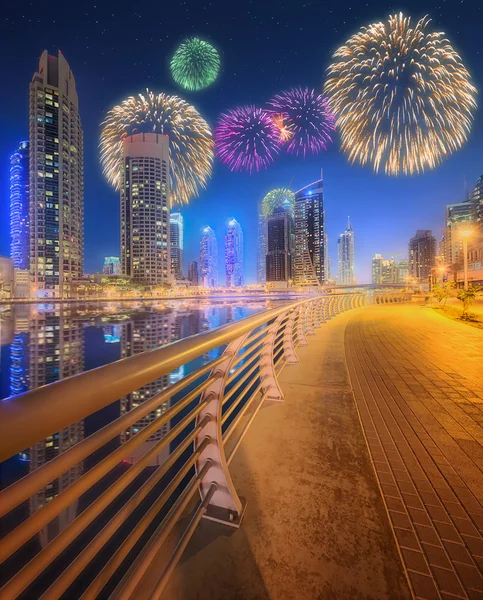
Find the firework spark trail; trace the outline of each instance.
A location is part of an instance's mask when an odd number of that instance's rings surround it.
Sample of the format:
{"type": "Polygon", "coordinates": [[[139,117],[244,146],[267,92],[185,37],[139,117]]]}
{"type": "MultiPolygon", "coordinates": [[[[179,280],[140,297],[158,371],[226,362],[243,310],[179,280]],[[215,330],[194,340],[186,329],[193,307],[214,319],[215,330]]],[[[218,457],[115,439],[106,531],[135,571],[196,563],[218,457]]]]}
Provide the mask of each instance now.
{"type": "Polygon", "coordinates": [[[286,188],[279,188],[271,191],[266,195],[262,201],[262,213],[265,218],[273,214],[276,209],[283,208],[293,213],[295,202],[295,193],[286,188]]]}
{"type": "Polygon", "coordinates": [[[214,132],[215,146],[215,151],[220,160],[232,170],[237,171],[245,170],[251,173],[267,167],[274,160],[274,156],[279,153],[281,141],[278,128],[274,123],[271,115],[262,109],[251,106],[242,106],[228,111],[221,115],[214,132]]]}
{"type": "Polygon", "coordinates": [[[122,141],[124,137],[141,132],[163,133],[169,135],[171,196],[171,204],[179,205],[188,204],[191,198],[198,196],[200,187],[205,188],[212,171],[213,157],[213,143],[211,130],[206,122],[194,107],[178,97],[162,93],[157,95],[147,90],[145,95],[130,97],[109,111],[103,124],[100,139],[100,152],[102,169],[109,183],[119,190],[122,180],[123,163],[122,158],[122,141]]]}
{"type": "Polygon", "coordinates": [[[428,32],[430,19],[426,16],[411,27],[411,20],[400,13],[390,16],[386,23],[375,23],[355,34],[333,55],[334,61],[329,70],[324,90],[337,119],[337,126],[341,135],[341,145],[351,163],[371,164],[376,172],[381,170],[390,175],[422,173],[425,169],[432,169],[439,165],[446,156],[459,149],[467,140],[476,107],[476,89],[461,59],[441,32],[428,32]]]}
{"type": "Polygon", "coordinates": [[[327,149],[328,144],[332,142],[332,135],[335,130],[335,118],[329,109],[327,99],[312,89],[297,87],[274,96],[268,103],[270,110],[281,117],[285,128],[290,132],[290,141],[287,147],[287,151],[296,155],[301,155],[305,157],[308,152],[316,154],[327,149]]]}
{"type": "Polygon", "coordinates": [[[220,58],[216,49],[208,43],[196,37],[187,39],[178,47],[173,56],[170,65],[172,75],[175,82],[185,89],[193,91],[199,90],[208,86],[214,82],[218,75],[220,67],[220,58]]]}

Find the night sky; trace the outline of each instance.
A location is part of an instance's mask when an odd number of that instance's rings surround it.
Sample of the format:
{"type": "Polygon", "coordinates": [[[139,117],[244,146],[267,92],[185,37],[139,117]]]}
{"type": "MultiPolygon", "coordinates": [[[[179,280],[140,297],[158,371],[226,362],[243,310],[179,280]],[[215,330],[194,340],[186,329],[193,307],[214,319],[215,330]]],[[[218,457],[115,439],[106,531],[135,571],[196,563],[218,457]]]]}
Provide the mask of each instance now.
{"type": "MultiPolygon", "coordinates": [[[[119,255],[119,196],[105,181],[100,169],[98,150],[99,127],[107,110],[129,95],[149,89],[177,94],[194,104],[213,127],[221,111],[246,103],[261,105],[273,94],[299,84],[321,89],[332,52],[361,26],[383,19],[399,10],[417,19],[429,13],[433,28],[444,32],[461,55],[480,92],[483,88],[482,33],[483,4],[477,0],[404,1],[400,3],[321,0],[311,2],[259,0],[247,1],[111,1],[81,2],[7,2],[2,8],[0,27],[0,47],[3,60],[3,87],[0,99],[2,122],[0,144],[0,253],[9,255],[8,160],[18,141],[28,138],[28,87],[43,49],[55,55],[60,48],[70,64],[76,80],[84,132],[85,209],[85,272],[100,271],[104,255],[119,255]],[[205,91],[188,93],[177,88],[169,75],[169,58],[182,39],[195,34],[212,42],[222,54],[222,71],[217,82],[205,91]]],[[[205,224],[214,227],[220,248],[220,282],[224,282],[222,251],[227,221],[234,216],[245,232],[247,283],[256,280],[257,203],[271,188],[290,185],[294,191],[316,179],[323,167],[329,252],[336,268],[337,238],[350,215],[355,233],[356,276],[359,282],[370,282],[370,261],[374,253],[407,255],[407,242],[417,229],[433,229],[439,240],[443,225],[445,204],[463,201],[465,175],[471,187],[483,170],[483,120],[478,110],[469,142],[436,170],[420,176],[396,178],[373,174],[370,168],[351,167],[339,150],[338,138],[326,153],[305,159],[282,154],[270,169],[253,175],[233,173],[217,161],[207,190],[182,211],[185,219],[185,263],[198,258],[201,229],[205,224]]]]}

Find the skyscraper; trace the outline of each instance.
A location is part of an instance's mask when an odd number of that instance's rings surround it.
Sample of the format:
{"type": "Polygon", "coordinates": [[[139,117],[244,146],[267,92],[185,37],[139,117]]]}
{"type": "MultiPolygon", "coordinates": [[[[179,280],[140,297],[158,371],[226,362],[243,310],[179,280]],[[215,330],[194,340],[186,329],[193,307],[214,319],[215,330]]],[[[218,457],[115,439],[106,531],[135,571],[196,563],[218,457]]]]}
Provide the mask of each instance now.
{"type": "Polygon", "coordinates": [[[401,284],[407,284],[409,275],[409,263],[408,259],[401,259],[397,261],[396,266],[397,278],[396,283],[401,284]]]}
{"type": "Polygon", "coordinates": [[[196,287],[199,283],[198,263],[197,261],[193,261],[189,263],[188,268],[188,279],[191,283],[192,285],[196,285],[196,287]]]}
{"type": "Polygon", "coordinates": [[[121,196],[121,257],[122,273],[135,281],[153,285],[167,285],[171,278],[170,270],[169,181],[169,139],[167,135],[152,133],[139,133],[125,138],[122,143],[124,162],[121,196]]]}
{"type": "Polygon", "coordinates": [[[200,271],[201,283],[204,287],[213,288],[218,286],[218,246],[215,234],[212,228],[208,226],[204,228],[200,244],[200,271]]]}
{"type": "Polygon", "coordinates": [[[35,294],[40,297],[68,297],[71,293],[71,282],[83,276],[83,222],[84,216],[83,193],[83,135],[78,107],[78,100],[74,78],[70,67],[60,51],[56,57],[44,51],[40,59],[38,72],[34,74],[30,87],[29,113],[30,121],[29,133],[30,141],[30,274],[35,294]]]}
{"type": "Polygon", "coordinates": [[[326,245],[323,182],[322,178],[296,192],[294,223],[295,240],[294,249],[294,270],[293,277],[295,285],[321,285],[327,281],[327,252],[326,245]]]}
{"type": "Polygon", "coordinates": [[[11,256],[15,270],[16,269],[28,270],[30,268],[29,249],[29,224],[30,218],[29,211],[30,209],[29,204],[30,200],[29,191],[30,179],[29,162],[29,142],[25,141],[20,143],[17,149],[10,158],[10,223],[11,245],[11,256]]]}
{"type": "Polygon", "coordinates": [[[474,214],[473,208],[470,202],[463,202],[446,206],[445,215],[444,248],[444,263],[446,266],[453,267],[457,270],[462,269],[463,261],[463,241],[460,233],[460,229],[468,225],[468,222],[473,220],[474,214]]]}
{"type": "Polygon", "coordinates": [[[382,268],[383,258],[381,254],[375,254],[372,260],[372,284],[379,285],[382,280],[382,268]]]}
{"type": "Polygon", "coordinates": [[[183,276],[183,260],[184,228],[183,217],[180,212],[172,212],[170,216],[170,247],[171,273],[175,279],[181,279],[183,276]]]}
{"type": "Polygon", "coordinates": [[[225,237],[225,255],[226,287],[238,287],[244,285],[244,241],[242,229],[240,225],[235,219],[230,219],[225,237]]]}
{"type": "Polygon", "coordinates": [[[431,274],[432,269],[435,265],[436,249],[436,240],[433,236],[431,230],[418,230],[415,236],[410,240],[408,249],[409,253],[409,269],[410,275],[420,282],[427,283],[431,274]]]}
{"type": "Polygon", "coordinates": [[[262,211],[262,204],[258,203],[258,228],[257,251],[257,283],[263,285],[266,283],[266,246],[267,242],[266,237],[266,231],[267,223],[262,211]]]}
{"type": "Polygon", "coordinates": [[[104,257],[104,263],[102,271],[104,274],[111,275],[121,275],[121,268],[120,257],[104,257]]]}
{"type": "Polygon", "coordinates": [[[266,266],[266,279],[267,283],[286,283],[287,285],[292,278],[292,248],[293,226],[293,219],[290,211],[285,211],[282,207],[267,218],[267,243],[266,266]]]}
{"type": "Polygon", "coordinates": [[[354,233],[350,221],[349,216],[345,231],[339,236],[338,243],[338,282],[342,285],[350,285],[355,283],[354,264],[354,233]]]}

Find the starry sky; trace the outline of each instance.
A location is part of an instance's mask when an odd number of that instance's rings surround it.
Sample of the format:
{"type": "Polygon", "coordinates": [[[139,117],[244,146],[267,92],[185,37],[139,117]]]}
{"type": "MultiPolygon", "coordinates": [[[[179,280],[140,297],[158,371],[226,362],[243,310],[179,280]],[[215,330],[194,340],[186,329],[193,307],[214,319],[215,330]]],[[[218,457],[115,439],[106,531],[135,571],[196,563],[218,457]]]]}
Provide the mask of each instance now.
{"type": "MultiPolygon", "coordinates": [[[[321,90],[332,53],[359,27],[382,19],[399,10],[417,19],[429,13],[433,28],[444,31],[465,62],[479,91],[483,89],[483,71],[481,31],[483,4],[476,0],[404,0],[400,3],[329,0],[237,0],[192,0],[164,2],[91,1],[52,3],[15,1],[2,6],[0,18],[0,47],[3,60],[3,89],[0,98],[3,131],[0,137],[0,254],[9,254],[8,219],[8,159],[18,142],[28,137],[28,86],[44,48],[55,55],[59,48],[70,64],[76,80],[84,132],[85,210],[85,272],[100,271],[104,255],[119,255],[119,195],[106,184],[99,165],[98,144],[100,125],[108,109],[129,95],[144,91],[146,87],[158,92],[177,93],[194,105],[213,127],[221,111],[243,104],[262,105],[275,93],[299,84],[321,90]],[[205,91],[188,93],[178,89],[169,75],[169,59],[179,42],[189,35],[198,35],[213,43],[221,52],[222,70],[218,81],[205,91]]],[[[274,187],[290,186],[294,191],[316,179],[323,167],[329,252],[336,268],[337,236],[343,231],[349,214],[355,233],[356,276],[359,282],[369,282],[372,254],[407,256],[407,242],[417,229],[432,229],[439,239],[442,231],[445,204],[463,201],[465,177],[470,188],[483,171],[483,118],[478,110],[469,142],[435,170],[419,176],[397,178],[373,174],[370,169],[350,165],[339,149],[338,137],[326,153],[305,159],[282,154],[269,170],[251,175],[231,172],[217,161],[208,187],[182,211],[185,219],[185,264],[198,258],[202,226],[209,225],[215,230],[220,248],[220,281],[224,281],[222,250],[227,221],[234,217],[240,222],[245,234],[247,283],[256,280],[257,202],[274,187]]]]}

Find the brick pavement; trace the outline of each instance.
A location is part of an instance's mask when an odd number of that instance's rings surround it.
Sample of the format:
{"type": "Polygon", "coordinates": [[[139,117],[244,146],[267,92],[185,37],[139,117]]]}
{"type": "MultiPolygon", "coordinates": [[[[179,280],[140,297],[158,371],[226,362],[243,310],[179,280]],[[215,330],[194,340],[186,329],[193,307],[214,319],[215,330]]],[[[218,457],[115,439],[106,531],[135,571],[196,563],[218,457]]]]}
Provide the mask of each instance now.
{"type": "Polygon", "coordinates": [[[345,340],[347,363],[361,422],[392,527],[415,597],[422,599],[483,599],[483,331],[452,321],[429,308],[413,305],[397,306],[366,307],[354,313],[346,329],[345,340]]]}

